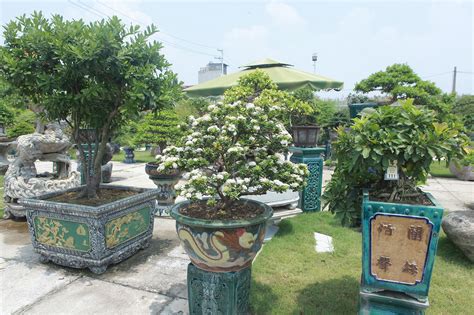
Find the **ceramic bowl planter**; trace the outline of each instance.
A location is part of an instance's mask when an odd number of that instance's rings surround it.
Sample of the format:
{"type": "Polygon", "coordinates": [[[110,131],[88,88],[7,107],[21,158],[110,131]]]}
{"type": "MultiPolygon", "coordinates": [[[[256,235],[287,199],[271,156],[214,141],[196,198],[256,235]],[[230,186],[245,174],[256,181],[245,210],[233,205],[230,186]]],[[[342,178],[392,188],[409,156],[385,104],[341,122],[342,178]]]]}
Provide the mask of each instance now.
{"type": "Polygon", "coordinates": [[[316,147],[318,139],[320,128],[319,126],[292,126],[292,132],[293,142],[295,147],[316,147]]]}
{"type": "Polygon", "coordinates": [[[141,189],[117,186],[103,186],[102,188],[121,190],[128,190],[137,191],[135,195],[96,207],[63,203],[47,200],[51,198],[80,188],[47,194],[34,198],[21,199],[20,203],[27,209],[27,218],[30,234],[35,251],[41,255],[40,259],[44,262],[50,261],[60,265],[76,268],[88,268],[95,273],[103,273],[109,264],[117,263],[129,257],[139,250],[148,246],[153,234],[155,202],[160,190],[154,189],[141,189]]]}
{"type": "Polygon", "coordinates": [[[181,214],[179,210],[188,205],[191,201],[183,201],[173,206],[171,212],[171,216],[176,219],[176,227],[178,235],[185,250],[194,265],[200,269],[212,272],[230,272],[239,271],[249,267],[263,243],[266,227],[266,222],[273,214],[272,208],[260,202],[246,199],[241,202],[248,202],[264,210],[263,214],[254,218],[246,220],[207,220],[189,217],[181,214]]]}
{"type": "Polygon", "coordinates": [[[169,173],[164,173],[157,170],[158,164],[151,162],[146,164],[145,168],[145,172],[154,183],[157,187],[159,191],[159,197],[157,198],[159,215],[162,215],[163,211],[167,210],[175,202],[176,196],[175,186],[181,178],[181,173],[179,170],[169,173]]]}
{"type": "Polygon", "coordinates": [[[457,161],[451,161],[449,165],[450,172],[454,175],[459,179],[465,181],[474,181],[474,166],[472,165],[466,165],[468,166],[463,165],[457,161]]]}

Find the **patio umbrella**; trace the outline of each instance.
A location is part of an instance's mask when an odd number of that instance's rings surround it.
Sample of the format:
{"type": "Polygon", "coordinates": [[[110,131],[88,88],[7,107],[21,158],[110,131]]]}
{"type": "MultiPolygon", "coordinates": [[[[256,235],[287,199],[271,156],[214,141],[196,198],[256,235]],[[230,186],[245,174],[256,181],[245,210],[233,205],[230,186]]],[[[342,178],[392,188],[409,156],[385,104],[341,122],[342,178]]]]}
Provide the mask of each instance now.
{"type": "Polygon", "coordinates": [[[215,96],[222,95],[224,91],[233,86],[237,85],[239,77],[259,69],[267,73],[272,80],[277,84],[280,89],[291,91],[306,87],[310,87],[314,90],[334,89],[338,90],[343,87],[343,82],[334,80],[329,78],[302,71],[292,68],[292,65],[280,62],[270,59],[266,59],[246,65],[240,67],[242,71],[219,77],[215,79],[183,89],[190,96],[215,96]]]}

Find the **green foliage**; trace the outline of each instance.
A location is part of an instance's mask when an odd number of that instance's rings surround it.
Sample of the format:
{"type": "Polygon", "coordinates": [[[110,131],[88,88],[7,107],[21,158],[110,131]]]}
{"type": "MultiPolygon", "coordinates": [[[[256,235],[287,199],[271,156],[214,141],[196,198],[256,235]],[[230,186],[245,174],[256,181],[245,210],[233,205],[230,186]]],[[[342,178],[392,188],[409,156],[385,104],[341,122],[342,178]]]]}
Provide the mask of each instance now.
{"type": "Polygon", "coordinates": [[[2,123],[6,125],[10,125],[13,123],[14,115],[13,111],[9,108],[3,103],[0,103],[0,123],[2,123]]]}
{"type": "Polygon", "coordinates": [[[371,101],[369,97],[367,95],[356,93],[350,93],[347,97],[347,104],[351,104],[364,103],[371,101]]]}
{"type": "Polygon", "coordinates": [[[234,89],[230,89],[225,92],[225,98],[227,102],[251,102],[255,97],[255,95],[259,95],[260,98],[265,98],[265,102],[273,102],[283,108],[281,115],[277,118],[283,122],[287,130],[291,130],[291,127],[295,125],[307,124],[313,113],[313,109],[310,104],[297,98],[293,95],[285,91],[278,90],[277,85],[262,71],[257,70],[253,72],[251,76],[245,76],[239,80],[239,88],[234,89]]]}
{"type": "Polygon", "coordinates": [[[15,115],[13,122],[8,126],[7,131],[7,136],[10,138],[15,138],[22,135],[34,133],[35,131],[36,114],[29,110],[18,110],[15,115]]]}
{"type": "Polygon", "coordinates": [[[175,144],[176,140],[182,136],[181,128],[178,128],[180,121],[175,111],[171,109],[166,109],[156,113],[149,113],[142,118],[138,124],[134,140],[134,144],[153,144],[160,145],[161,149],[167,144],[175,144]]]}
{"type": "Polygon", "coordinates": [[[269,190],[283,192],[289,189],[296,191],[304,184],[304,177],[308,174],[305,164],[295,164],[284,160],[283,156],[288,152],[288,147],[291,142],[291,137],[285,129],[280,119],[287,116],[290,108],[294,106],[290,101],[297,101],[286,92],[279,91],[266,74],[260,71],[256,71],[241,78],[238,85],[225,92],[223,103],[209,105],[206,115],[198,118],[190,117],[188,126],[183,127],[186,133],[177,147],[171,146],[164,150],[164,155],[157,157],[159,171],[170,173],[177,170],[190,172],[189,179],[180,192],[185,197],[195,201],[205,196],[211,196],[209,203],[216,204],[218,198],[227,205],[245,195],[262,194],[269,190]]]}
{"type": "Polygon", "coordinates": [[[178,117],[182,121],[186,121],[189,116],[201,116],[205,114],[207,108],[210,104],[209,100],[205,98],[192,98],[184,97],[178,101],[175,105],[175,111],[178,117]]]}
{"type": "Polygon", "coordinates": [[[467,131],[474,134],[474,95],[463,95],[456,99],[455,104],[453,109],[454,113],[461,117],[463,123],[467,131]]]}
{"type": "Polygon", "coordinates": [[[328,124],[329,127],[334,128],[340,126],[346,126],[350,124],[350,117],[349,108],[347,107],[343,107],[334,113],[328,124]]]}
{"type": "Polygon", "coordinates": [[[333,118],[336,112],[336,101],[332,100],[323,100],[315,96],[313,90],[308,87],[299,89],[293,92],[293,96],[297,99],[304,103],[309,105],[309,108],[304,107],[302,111],[295,112],[292,116],[292,121],[293,125],[318,125],[322,127],[330,126],[333,118]]]}
{"type": "Polygon", "coordinates": [[[459,165],[464,166],[474,166],[474,149],[469,149],[467,153],[463,158],[458,161],[456,161],[459,165]]]}
{"type": "Polygon", "coordinates": [[[430,104],[433,96],[438,96],[441,94],[441,90],[432,82],[423,80],[406,64],[395,64],[386,68],[386,71],[380,71],[370,75],[368,78],[361,81],[355,85],[355,91],[366,93],[374,91],[380,91],[391,96],[393,102],[394,100],[411,98],[414,99],[414,104],[430,104]]]}
{"type": "Polygon", "coordinates": [[[137,122],[134,120],[129,120],[125,122],[115,131],[115,134],[113,138],[112,137],[112,142],[116,143],[123,147],[128,147],[135,148],[135,145],[134,138],[137,131],[137,122]]]}
{"type": "Polygon", "coordinates": [[[334,175],[327,187],[324,195],[325,203],[329,205],[329,210],[336,214],[344,225],[359,225],[361,210],[361,192],[363,188],[372,188],[376,191],[391,189],[390,201],[400,200],[404,198],[405,192],[410,193],[414,191],[417,183],[424,181],[434,159],[439,159],[443,158],[449,161],[453,158],[461,157],[467,144],[467,137],[459,131],[458,124],[438,121],[436,113],[431,110],[414,106],[412,100],[404,101],[401,106],[383,106],[371,113],[355,120],[348,133],[341,127],[338,131],[339,137],[335,145],[337,163],[334,175]],[[396,161],[400,179],[394,183],[384,180],[384,174],[392,161],[396,161]]]}
{"type": "Polygon", "coordinates": [[[148,110],[157,111],[172,104],[173,100],[180,96],[181,88],[174,73],[169,69],[170,65],[160,52],[163,45],[150,39],[158,30],[152,25],[141,31],[139,26],[126,26],[116,17],[87,24],[81,20],[66,21],[60,15],[53,15],[50,21],[40,13],[36,12],[30,17],[22,16],[6,25],[4,33],[5,42],[0,52],[0,71],[6,81],[30,99],[33,104],[43,108],[43,113],[48,120],[65,120],[70,126],[75,143],[89,143],[96,140],[80,138],[79,129],[84,128],[94,128],[99,139],[93,165],[95,171],[90,173],[83,153],[80,154],[86,173],[95,175],[87,177],[87,196],[95,197],[100,181],[100,169],[107,142],[114,131],[124,122],[137,117],[141,111],[148,110]]]}

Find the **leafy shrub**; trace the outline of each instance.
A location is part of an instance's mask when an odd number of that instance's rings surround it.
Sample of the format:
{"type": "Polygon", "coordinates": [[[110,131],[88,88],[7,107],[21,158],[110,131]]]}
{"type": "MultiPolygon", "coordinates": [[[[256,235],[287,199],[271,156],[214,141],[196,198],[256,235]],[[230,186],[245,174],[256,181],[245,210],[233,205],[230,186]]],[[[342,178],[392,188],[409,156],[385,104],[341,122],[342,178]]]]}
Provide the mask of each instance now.
{"type": "Polygon", "coordinates": [[[256,71],[241,78],[238,85],[225,92],[223,103],[208,106],[208,114],[198,118],[190,117],[186,133],[179,146],[168,147],[162,156],[157,156],[158,170],[165,172],[176,170],[190,171],[190,178],[180,193],[189,199],[197,200],[206,195],[211,197],[209,205],[216,204],[219,199],[227,206],[244,195],[262,194],[271,189],[278,192],[283,192],[289,189],[296,191],[303,185],[307,170],[305,164],[294,164],[281,158],[287,153],[291,138],[281,122],[281,118],[286,116],[291,104],[287,103],[293,99],[288,93],[278,90],[265,73],[260,71],[256,71]]]}
{"type": "Polygon", "coordinates": [[[21,110],[16,113],[12,123],[8,125],[7,132],[7,136],[10,138],[15,138],[22,135],[29,134],[35,132],[36,114],[29,110],[21,110]]]}
{"type": "Polygon", "coordinates": [[[453,109],[454,113],[460,116],[463,122],[465,127],[470,133],[474,133],[474,95],[463,95],[456,99],[453,109]]]}
{"type": "Polygon", "coordinates": [[[137,126],[135,135],[133,141],[135,145],[144,144],[152,144],[159,145],[162,150],[168,144],[174,144],[180,137],[182,133],[178,126],[180,122],[176,113],[173,109],[167,109],[159,112],[146,114],[140,121],[137,126]]]}
{"type": "Polygon", "coordinates": [[[455,123],[439,122],[435,112],[426,108],[419,108],[413,105],[413,100],[403,101],[401,106],[382,106],[370,114],[356,119],[348,132],[341,127],[338,130],[339,139],[335,144],[337,162],[334,174],[324,193],[324,203],[329,206],[329,210],[339,217],[343,225],[360,225],[362,189],[367,188],[373,189],[375,194],[389,191],[388,201],[393,202],[403,201],[409,195],[416,195],[416,184],[425,181],[433,159],[439,159],[443,158],[448,161],[462,156],[464,148],[467,144],[467,137],[459,131],[458,127],[455,123]],[[399,174],[399,181],[384,181],[384,174],[392,161],[396,162],[399,174]]]}

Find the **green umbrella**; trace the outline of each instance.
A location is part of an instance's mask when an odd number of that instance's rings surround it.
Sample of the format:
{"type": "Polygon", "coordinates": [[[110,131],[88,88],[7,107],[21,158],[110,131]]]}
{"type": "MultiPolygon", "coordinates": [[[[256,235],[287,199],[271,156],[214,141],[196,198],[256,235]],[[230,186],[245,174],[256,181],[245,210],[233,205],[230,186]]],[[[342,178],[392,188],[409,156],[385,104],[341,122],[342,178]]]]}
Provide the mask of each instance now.
{"type": "Polygon", "coordinates": [[[268,74],[273,81],[277,84],[280,89],[292,91],[302,88],[309,87],[314,90],[329,89],[341,89],[343,86],[343,82],[334,80],[329,78],[294,69],[290,64],[283,63],[270,59],[266,59],[240,67],[242,71],[219,77],[215,79],[196,85],[189,87],[183,90],[190,96],[216,96],[221,95],[230,87],[237,85],[239,77],[259,69],[268,74]]]}

